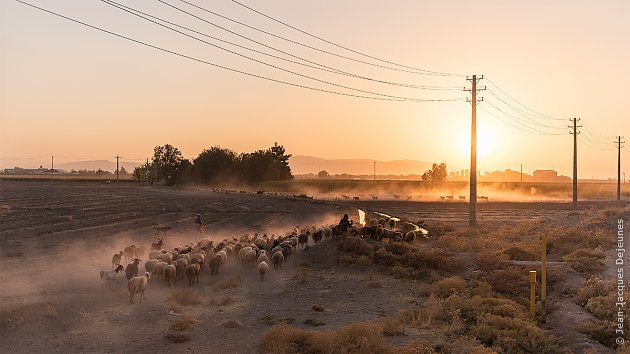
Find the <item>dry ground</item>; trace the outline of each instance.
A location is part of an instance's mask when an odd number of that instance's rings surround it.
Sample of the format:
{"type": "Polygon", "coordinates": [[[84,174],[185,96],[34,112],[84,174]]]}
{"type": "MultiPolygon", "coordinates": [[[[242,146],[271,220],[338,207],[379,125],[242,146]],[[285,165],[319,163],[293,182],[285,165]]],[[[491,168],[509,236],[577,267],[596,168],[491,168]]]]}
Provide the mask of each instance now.
{"type": "MultiPolygon", "coordinates": [[[[216,277],[210,277],[208,268],[202,271],[199,283],[192,286],[200,295],[200,304],[176,306],[182,316],[171,316],[168,298],[176,291],[189,288],[187,282],[181,280],[170,290],[159,280],[150,281],[146,303],[131,305],[122,280],[116,290],[100,288],[98,271],[110,269],[112,254],[130,243],[148,246],[155,240],[153,223],[172,226],[165,239],[165,249],[196,240],[193,221],[195,213],[201,212],[207,225],[207,236],[219,240],[234,234],[283,233],[295,225],[335,223],[341,214],[354,212],[356,206],[407,218],[412,221],[447,222],[459,228],[467,222],[466,204],[370,201],[350,202],[319,201],[244,193],[217,193],[201,189],[176,189],[112,183],[4,182],[0,183],[0,315],[0,351],[16,353],[135,352],[183,352],[248,353],[263,352],[259,342],[260,333],[274,324],[285,322],[303,329],[334,329],[357,321],[380,320],[421,301],[418,281],[395,280],[377,265],[345,265],[338,263],[336,241],[331,240],[298,252],[278,271],[271,270],[263,282],[253,267],[243,267],[231,259],[216,277]],[[175,331],[169,327],[184,322],[181,318],[192,319],[190,329],[175,331]],[[177,336],[165,339],[169,333],[177,336]]],[[[561,203],[480,203],[479,218],[482,224],[508,224],[526,220],[541,220],[561,224],[571,223],[581,214],[588,214],[591,207],[602,208],[602,204],[584,204],[582,213],[572,212],[570,205],[561,203]]],[[[559,337],[562,345],[577,353],[589,348],[597,352],[610,352],[606,348],[576,332],[566,323],[590,315],[564,298],[562,304],[546,325],[547,331],[559,337]]],[[[405,336],[393,337],[390,341],[402,345],[415,339],[425,339],[421,333],[408,330],[405,336]]],[[[575,274],[568,283],[562,285],[574,287],[584,278],[575,274]]],[[[470,251],[455,254],[464,261],[474,258],[470,251]]],[[[571,272],[563,266],[558,266],[558,273],[571,272]]]]}

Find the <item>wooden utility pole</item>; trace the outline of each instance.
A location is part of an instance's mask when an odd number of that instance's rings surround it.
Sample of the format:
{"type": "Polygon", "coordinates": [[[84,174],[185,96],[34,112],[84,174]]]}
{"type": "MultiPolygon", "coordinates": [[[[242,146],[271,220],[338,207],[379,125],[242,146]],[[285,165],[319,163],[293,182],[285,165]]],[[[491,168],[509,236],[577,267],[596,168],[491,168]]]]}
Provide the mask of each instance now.
{"type": "Polygon", "coordinates": [[[54,156],[51,156],[51,181],[54,181],[54,156]]]}
{"type": "MultiPolygon", "coordinates": [[[[621,199],[621,190],[620,185],[621,181],[620,160],[622,144],[626,142],[620,140],[624,137],[618,136],[617,138],[617,142],[614,143],[618,145],[618,164],[617,185],[617,200],[620,201],[621,199]]],[[[624,175],[624,180],[625,178],[625,173],[624,175]]]]}
{"type": "Polygon", "coordinates": [[[116,182],[120,181],[119,180],[119,160],[121,157],[117,155],[115,158],[116,158],[116,182]]]}
{"type": "Polygon", "coordinates": [[[577,182],[578,178],[577,171],[577,136],[579,133],[576,129],[583,126],[577,126],[577,122],[581,119],[576,118],[572,118],[573,126],[569,126],[572,130],[571,134],[573,135],[574,144],[573,155],[573,205],[576,210],[578,203],[577,190],[577,182]]]}
{"type": "Polygon", "coordinates": [[[472,88],[470,89],[465,88],[464,91],[470,91],[472,98],[469,102],[471,102],[472,108],[471,135],[471,151],[470,184],[469,215],[469,225],[473,227],[477,225],[477,220],[476,216],[477,210],[477,183],[476,150],[476,107],[479,102],[483,101],[483,98],[477,101],[477,92],[486,89],[484,85],[483,89],[477,87],[478,82],[483,79],[483,76],[477,79],[477,75],[473,75],[472,78],[467,77],[467,81],[472,82],[472,88]]]}
{"type": "Polygon", "coordinates": [[[522,184],[523,180],[523,177],[522,164],[520,164],[520,181],[522,184]]]}

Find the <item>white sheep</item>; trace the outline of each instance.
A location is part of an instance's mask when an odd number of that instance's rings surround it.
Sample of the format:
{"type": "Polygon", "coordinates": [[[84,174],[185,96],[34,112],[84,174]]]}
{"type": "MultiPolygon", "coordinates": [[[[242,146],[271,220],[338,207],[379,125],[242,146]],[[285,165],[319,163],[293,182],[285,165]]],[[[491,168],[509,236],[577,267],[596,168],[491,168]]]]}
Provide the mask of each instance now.
{"type": "Polygon", "coordinates": [[[140,301],[141,303],[143,298],[146,300],[144,293],[147,287],[148,279],[152,278],[147,271],[143,276],[138,277],[134,277],[129,280],[127,284],[127,288],[130,293],[130,304],[133,304],[133,299],[136,293],[140,293],[140,301]]]}
{"type": "Polygon", "coordinates": [[[161,254],[156,258],[168,264],[171,264],[173,259],[173,257],[172,253],[167,252],[165,253],[161,254]]]}
{"type": "Polygon", "coordinates": [[[268,264],[270,263],[270,260],[266,253],[267,252],[264,252],[260,254],[257,260],[257,262],[258,264],[264,261],[268,264]]]}
{"type": "Polygon", "coordinates": [[[119,272],[123,270],[124,269],[122,265],[118,264],[115,268],[115,269],[108,271],[101,271],[100,273],[100,277],[102,281],[101,284],[101,288],[105,287],[105,283],[109,282],[113,283],[113,287],[115,290],[117,276],[119,272]]]}
{"type": "Polygon", "coordinates": [[[164,270],[164,269],[168,264],[164,262],[160,261],[158,261],[153,267],[153,268],[151,273],[152,277],[162,278],[162,277],[164,270]]]}
{"type": "Polygon", "coordinates": [[[264,276],[267,271],[269,270],[269,266],[267,262],[265,261],[263,261],[258,264],[258,270],[262,281],[264,280],[264,276]]]}
{"type": "Polygon", "coordinates": [[[187,260],[183,258],[180,258],[175,261],[176,273],[177,280],[178,279],[182,279],[185,275],[188,264],[187,260]]]}
{"type": "Polygon", "coordinates": [[[117,267],[115,266],[121,264],[122,258],[122,257],[124,254],[123,250],[118,253],[113,255],[112,260],[112,268],[117,267]]]}
{"type": "Polygon", "coordinates": [[[149,259],[145,264],[145,271],[151,273],[153,268],[159,261],[160,260],[154,259],[149,259]]]}
{"type": "Polygon", "coordinates": [[[227,254],[225,250],[220,250],[222,251],[217,252],[217,255],[221,257],[222,261],[222,264],[226,262],[227,260],[227,254]]]}
{"type": "Polygon", "coordinates": [[[160,255],[166,252],[163,250],[151,250],[149,253],[149,258],[150,260],[155,259],[157,259],[159,255],[160,255]]]}

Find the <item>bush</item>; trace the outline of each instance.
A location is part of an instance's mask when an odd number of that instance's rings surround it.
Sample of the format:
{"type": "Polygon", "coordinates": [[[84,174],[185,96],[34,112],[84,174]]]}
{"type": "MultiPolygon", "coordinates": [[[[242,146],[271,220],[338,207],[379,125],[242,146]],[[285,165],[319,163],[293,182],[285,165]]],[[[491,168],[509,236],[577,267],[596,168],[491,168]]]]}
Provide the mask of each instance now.
{"type": "Polygon", "coordinates": [[[347,237],[341,242],[340,242],[338,247],[340,251],[348,253],[359,255],[371,256],[374,252],[375,246],[372,245],[359,238],[353,237],[347,237]]]}
{"type": "Polygon", "coordinates": [[[543,331],[531,322],[515,318],[504,317],[490,314],[486,314],[480,318],[479,324],[475,326],[474,334],[483,344],[494,347],[501,352],[510,353],[517,353],[521,352],[530,353],[551,353],[560,351],[557,345],[554,337],[546,335],[543,331]]]}
{"type": "Polygon", "coordinates": [[[399,348],[393,346],[385,340],[382,333],[383,325],[379,323],[369,322],[361,322],[352,324],[335,330],[325,331],[307,331],[295,328],[282,324],[274,326],[264,332],[260,337],[261,345],[265,352],[270,354],[291,353],[313,354],[318,353],[380,353],[387,354],[400,352],[399,348]]]}
{"type": "Polygon", "coordinates": [[[457,276],[453,276],[448,278],[445,278],[435,283],[431,287],[431,292],[437,296],[441,298],[445,298],[453,294],[463,294],[467,287],[467,282],[462,278],[457,276]]]}
{"type": "Polygon", "coordinates": [[[614,322],[604,321],[598,321],[594,323],[588,323],[577,327],[578,331],[585,334],[589,337],[610,348],[614,348],[617,347],[616,339],[617,335],[615,332],[616,327],[614,322]]]}
{"type": "Polygon", "coordinates": [[[173,343],[181,343],[186,342],[191,340],[191,336],[190,335],[186,333],[176,332],[170,332],[165,335],[165,339],[173,343]]]}
{"type": "Polygon", "coordinates": [[[189,306],[187,305],[201,304],[201,296],[197,290],[191,289],[186,289],[182,290],[177,290],[173,292],[169,298],[169,300],[180,305],[189,306]]]}
{"type": "Polygon", "coordinates": [[[604,269],[604,265],[602,260],[605,256],[601,250],[593,250],[584,248],[580,248],[575,250],[568,254],[563,258],[572,268],[581,273],[591,274],[593,273],[600,272],[604,269]]]}
{"type": "Polygon", "coordinates": [[[605,296],[614,292],[615,288],[614,285],[614,281],[603,281],[598,277],[591,277],[585,281],[578,290],[576,296],[576,300],[579,305],[584,306],[588,303],[590,299],[601,296],[605,296]]]}
{"type": "Polygon", "coordinates": [[[590,312],[599,319],[607,321],[614,321],[616,318],[616,314],[617,314],[615,305],[616,299],[616,293],[612,292],[603,296],[597,296],[592,298],[588,300],[587,304],[585,305],[585,309],[590,312]]]}
{"type": "Polygon", "coordinates": [[[183,316],[169,326],[169,330],[174,331],[183,331],[192,329],[196,321],[191,318],[187,316],[183,316]]]}
{"type": "Polygon", "coordinates": [[[218,283],[217,286],[222,289],[230,289],[242,287],[242,278],[237,275],[233,275],[229,277],[218,283]]]}

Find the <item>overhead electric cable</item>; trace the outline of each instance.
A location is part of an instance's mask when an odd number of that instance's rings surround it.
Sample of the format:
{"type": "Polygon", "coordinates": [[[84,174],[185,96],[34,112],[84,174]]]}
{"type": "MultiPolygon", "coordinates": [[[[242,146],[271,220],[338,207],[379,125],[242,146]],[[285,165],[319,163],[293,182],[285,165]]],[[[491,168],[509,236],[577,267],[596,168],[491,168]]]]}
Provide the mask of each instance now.
{"type": "Polygon", "coordinates": [[[523,104],[507,93],[498,86],[492,81],[485,76],[484,79],[485,79],[502,93],[526,109],[536,114],[542,118],[542,119],[559,121],[563,121],[566,119],[562,118],[558,118],[546,115],[538,112],[534,110],[523,104]]]}
{"type": "MultiPolygon", "coordinates": [[[[364,53],[336,43],[323,38],[298,28],[255,9],[235,0],[231,0],[235,3],[249,10],[269,19],[301,33],[324,42],[331,45],[368,58],[389,64],[409,69],[441,76],[457,76],[464,77],[467,75],[448,73],[442,72],[423,69],[405,65],[372,56],[364,53]]],[[[187,1],[179,0],[185,2],[187,1]]]]}
{"type": "MultiPolygon", "coordinates": [[[[355,62],[391,70],[415,74],[437,76],[464,76],[466,75],[452,74],[437,74],[425,71],[418,71],[417,69],[411,70],[397,68],[369,62],[349,57],[328,51],[299,42],[272,33],[233,19],[208,9],[184,0],[178,0],[198,9],[209,13],[232,22],[265,34],[288,42],[297,45],[330,55],[355,62]]],[[[201,18],[163,0],[157,0],[157,1],[196,18],[201,19],[201,18]]]]}
{"type": "Polygon", "coordinates": [[[207,41],[163,24],[142,15],[118,6],[107,0],[101,0],[102,2],[120,9],[126,12],[150,22],[190,38],[235,55],[255,62],[278,70],[315,81],[336,87],[371,95],[379,96],[396,99],[420,102],[426,101],[429,99],[399,96],[380,93],[356,88],[320,79],[281,67],[234,51],[207,41]]]}
{"type": "Polygon", "coordinates": [[[396,86],[415,89],[434,90],[461,90],[461,87],[457,87],[453,86],[449,87],[426,85],[419,85],[400,83],[377,79],[351,73],[331,67],[300,57],[279,49],[254,41],[254,42],[284,54],[314,65],[311,65],[274,55],[216,37],[164,19],[147,13],[131,7],[124,5],[112,0],[100,0],[122,10],[123,8],[134,12],[171,25],[212,39],[224,43],[262,55],[299,65],[340,75],[396,86]]]}
{"type": "MultiPolygon", "coordinates": [[[[96,30],[105,33],[151,48],[167,53],[194,61],[215,67],[253,77],[269,81],[319,92],[334,94],[344,96],[368,99],[384,101],[409,102],[414,102],[409,100],[381,97],[367,96],[335,91],[313,87],[309,86],[276,79],[265,76],[244,71],[213,63],[202,59],[200,59],[171,50],[167,49],[148,43],[108,30],[72,18],[29,3],[21,0],[14,0],[25,5],[67,20],[96,30]]],[[[459,101],[464,99],[446,99],[444,100],[431,100],[415,101],[418,102],[454,101],[459,101]]]]}
{"type": "Polygon", "coordinates": [[[484,100],[487,104],[503,114],[504,115],[514,120],[520,124],[531,130],[533,130],[541,134],[548,135],[565,135],[561,133],[551,133],[543,131],[537,128],[531,126],[524,123],[518,118],[517,118],[501,109],[493,104],[489,101],[488,100],[484,100]]]}

